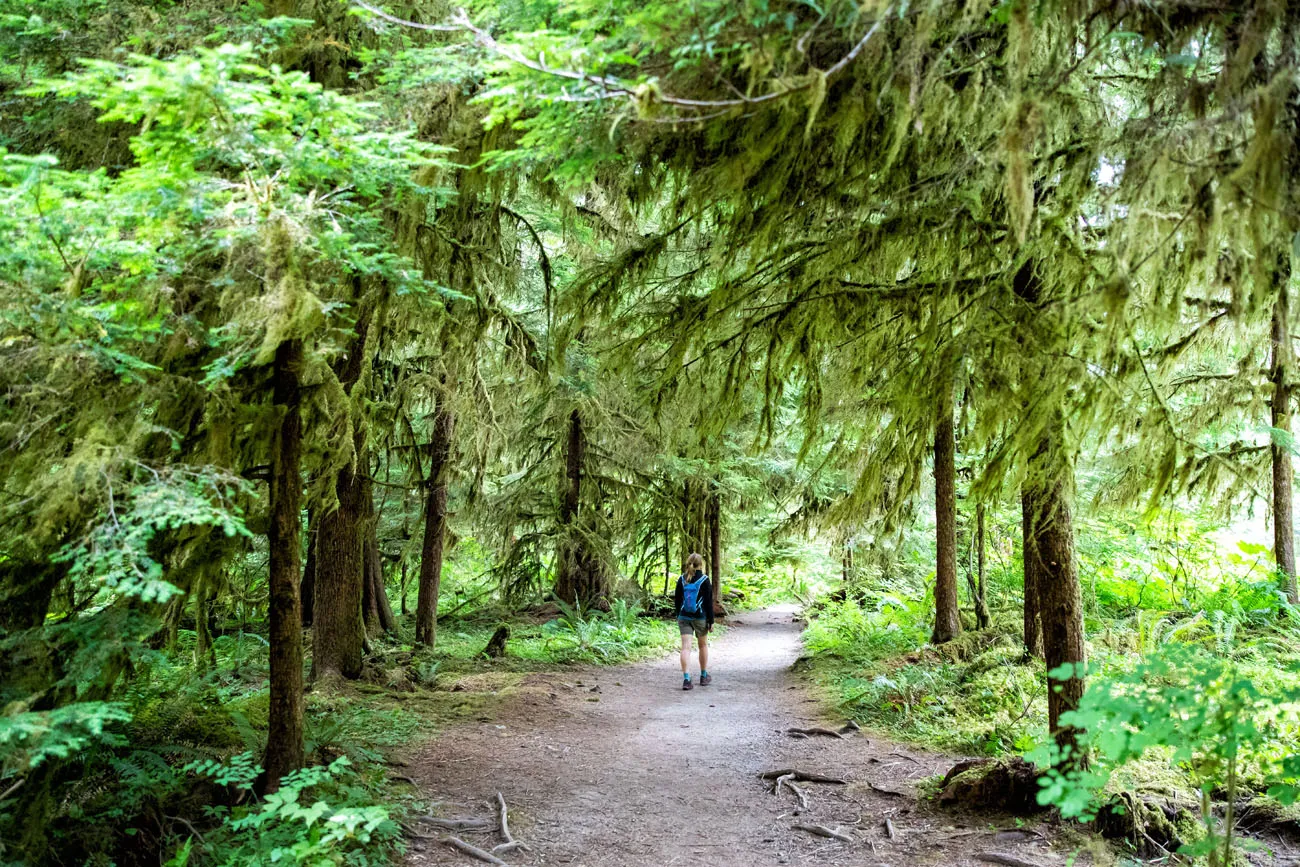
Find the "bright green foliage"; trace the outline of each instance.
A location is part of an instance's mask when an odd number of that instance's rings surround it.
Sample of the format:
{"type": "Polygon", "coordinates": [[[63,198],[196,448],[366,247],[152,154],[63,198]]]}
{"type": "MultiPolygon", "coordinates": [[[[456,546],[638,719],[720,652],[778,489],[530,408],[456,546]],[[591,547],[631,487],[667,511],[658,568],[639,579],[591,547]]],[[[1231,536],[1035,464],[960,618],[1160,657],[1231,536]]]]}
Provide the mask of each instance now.
{"type": "Polygon", "coordinates": [[[577,605],[571,606],[559,600],[560,615],[542,626],[545,650],[557,654],[561,659],[610,661],[629,658],[638,651],[648,648],[663,648],[668,642],[667,630],[659,623],[642,625],[640,607],[618,598],[607,613],[577,605]]]}
{"type": "MultiPolygon", "coordinates": [[[[339,757],[327,766],[302,769],[286,777],[278,791],[252,806],[223,811],[224,824],[201,840],[188,839],[177,853],[175,863],[183,865],[202,851],[206,856],[204,862],[230,867],[255,863],[282,863],[325,867],[329,865],[373,865],[389,863],[386,853],[397,844],[399,830],[384,807],[364,804],[364,791],[353,784],[355,776],[346,757],[339,757]]],[[[211,778],[218,783],[251,792],[254,773],[246,753],[229,764],[199,763],[190,767],[194,773],[211,778]]]]}
{"type": "Polygon", "coordinates": [[[52,758],[65,759],[95,743],[120,746],[124,743],[120,735],[112,731],[112,725],[130,720],[132,716],[121,703],[101,702],[83,702],[62,707],[49,711],[33,711],[8,715],[0,719],[0,770],[5,778],[21,776],[52,758]]]}
{"type": "MultiPolygon", "coordinates": [[[[1102,792],[1117,768],[1156,752],[1184,771],[1200,793],[1206,837],[1184,847],[1183,854],[1208,858],[1211,865],[1232,865],[1233,807],[1245,775],[1295,786],[1293,745],[1300,730],[1300,690],[1291,689],[1267,698],[1236,663],[1173,644],[1143,659],[1129,672],[1093,682],[1078,709],[1069,713],[1064,721],[1083,730],[1079,746],[1089,752],[1093,762],[1087,770],[1049,771],[1039,801],[1058,807],[1066,817],[1093,818],[1102,792]],[[1210,798],[1221,792],[1229,807],[1221,824],[1210,798]]],[[[1055,764],[1045,751],[1031,755],[1044,766],[1055,764]]],[[[1069,671],[1056,671],[1050,677],[1069,677],[1069,671]]]]}

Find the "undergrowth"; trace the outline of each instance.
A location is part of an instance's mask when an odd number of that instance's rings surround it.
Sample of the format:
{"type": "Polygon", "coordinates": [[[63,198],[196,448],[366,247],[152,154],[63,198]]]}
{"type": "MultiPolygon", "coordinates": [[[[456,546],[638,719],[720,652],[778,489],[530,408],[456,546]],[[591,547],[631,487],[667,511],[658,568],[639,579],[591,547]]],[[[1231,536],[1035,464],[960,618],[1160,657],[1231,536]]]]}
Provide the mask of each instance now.
{"type": "MultiPolygon", "coordinates": [[[[1091,817],[1110,797],[1148,793],[1179,800],[1201,828],[1185,840],[1188,855],[1204,856],[1217,846],[1221,864],[1236,843],[1220,826],[1225,805],[1241,797],[1290,800],[1300,768],[1294,757],[1300,682],[1300,610],[1287,606],[1257,546],[1242,543],[1227,552],[1193,528],[1180,545],[1158,544],[1140,533],[1095,522],[1085,524],[1078,541],[1086,607],[1090,688],[1075,724],[1084,729],[1099,770],[1084,778],[1057,779],[1042,795],[1075,816],[1091,817]],[[1148,687],[1154,677],[1165,685],[1148,687]]],[[[813,657],[811,673],[851,717],[886,736],[923,747],[983,756],[1026,754],[1043,759],[1048,744],[1045,664],[1024,654],[1019,593],[1020,563],[1008,544],[994,554],[988,576],[993,614],[989,627],[976,631],[969,617],[959,639],[937,646],[928,644],[933,615],[932,572],[910,571],[911,594],[895,570],[887,584],[868,572],[810,608],[804,640],[813,657]]]]}
{"type": "Polygon", "coordinates": [[[645,616],[638,606],[618,599],[607,612],[558,604],[507,620],[490,608],[440,622],[436,648],[417,650],[404,622],[398,635],[373,638],[361,682],[308,690],[305,699],[305,745],[309,766],[286,780],[277,794],[261,798],[253,790],[267,731],[268,642],[258,633],[236,629],[215,636],[207,653],[197,653],[195,632],[181,629],[172,650],[146,652],[117,701],[82,719],[42,719],[32,714],[4,724],[0,739],[8,757],[39,768],[39,757],[24,754],[25,744],[63,744],[71,792],[51,826],[50,842],[69,862],[101,867],[274,864],[389,864],[402,850],[398,823],[411,811],[428,811],[387,769],[405,751],[434,736],[443,725],[492,714],[527,672],[571,664],[611,664],[665,652],[677,643],[675,623],[645,616]],[[502,658],[488,659],[482,653],[492,633],[505,622],[512,630],[502,658]],[[63,726],[67,737],[51,739],[49,726],[63,726]]]}

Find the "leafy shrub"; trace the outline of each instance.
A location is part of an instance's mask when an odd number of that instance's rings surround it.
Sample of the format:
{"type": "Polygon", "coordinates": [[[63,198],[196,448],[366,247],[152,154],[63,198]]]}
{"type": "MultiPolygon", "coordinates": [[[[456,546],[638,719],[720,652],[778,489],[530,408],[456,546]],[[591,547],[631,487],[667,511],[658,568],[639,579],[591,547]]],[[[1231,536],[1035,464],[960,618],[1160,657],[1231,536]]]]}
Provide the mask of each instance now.
{"type": "MultiPolygon", "coordinates": [[[[400,833],[387,808],[370,804],[366,788],[355,784],[356,777],[346,756],[337,758],[327,767],[306,767],[283,778],[278,791],[248,805],[233,808],[213,807],[209,814],[222,820],[219,827],[200,838],[196,835],[183,843],[168,863],[169,867],[188,867],[191,863],[239,867],[251,864],[354,865],[362,867],[389,863],[389,854],[399,845],[400,833]]],[[[187,766],[186,771],[249,794],[260,771],[250,754],[244,753],[225,762],[201,761],[187,766]]]]}
{"type": "MultiPolygon", "coordinates": [[[[1269,794],[1294,801],[1300,764],[1291,747],[1299,731],[1295,702],[1300,701],[1300,690],[1288,690],[1278,699],[1266,697],[1236,664],[1187,645],[1169,644],[1128,671],[1091,682],[1077,710],[1063,715],[1061,723],[1081,729],[1079,744],[1093,759],[1087,769],[1049,770],[1039,802],[1057,806],[1065,817],[1094,819],[1105,788],[1118,769],[1154,753],[1184,772],[1200,793],[1204,838],[1181,848],[1182,854],[1209,859],[1210,865],[1232,865],[1234,807],[1247,774],[1274,781],[1269,794]],[[1212,802],[1216,794],[1226,801],[1226,814],[1221,823],[1212,802]]],[[[1063,756],[1050,743],[1029,756],[1040,765],[1056,765],[1063,756]]],[[[1073,676],[1073,666],[1063,666],[1049,674],[1056,679],[1073,676]]]]}

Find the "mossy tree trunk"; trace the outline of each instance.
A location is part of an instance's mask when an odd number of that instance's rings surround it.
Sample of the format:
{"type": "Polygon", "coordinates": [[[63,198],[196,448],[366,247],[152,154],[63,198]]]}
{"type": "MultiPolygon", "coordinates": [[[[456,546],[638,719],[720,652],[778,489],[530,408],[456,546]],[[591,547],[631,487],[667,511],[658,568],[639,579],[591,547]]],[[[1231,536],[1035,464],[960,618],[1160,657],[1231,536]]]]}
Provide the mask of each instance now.
{"type": "Polygon", "coordinates": [[[609,592],[608,579],[602,565],[592,552],[585,536],[581,512],[581,489],[586,448],[586,437],[580,412],[576,408],[570,413],[565,459],[565,486],[560,515],[561,530],[557,554],[557,580],[555,591],[558,597],[571,604],[581,603],[585,605],[598,604],[607,599],[609,592]]]}
{"type": "Polygon", "coordinates": [[[1026,655],[1041,658],[1043,654],[1039,593],[1040,579],[1040,559],[1036,551],[1036,542],[1033,534],[1032,495],[1027,486],[1022,485],[1021,495],[1022,519],[1023,601],[1023,642],[1026,655]]]}
{"type": "MultiPolygon", "coordinates": [[[[338,471],[335,480],[336,503],[323,507],[316,542],[313,624],[313,678],[338,676],[353,680],[361,675],[365,641],[365,627],[362,614],[365,573],[363,532],[368,498],[373,503],[370,491],[362,476],[366,469],[364,420],[354,417],[354,459],[338,471]]],[[[363,309],[358,316],[355,337],[336,374],[345,393],[350,397],[363,372],[371,312],[363,309]]]]}
{"type": "Polygon", "coordinates": [[[300,340],[282,342],[276,352],[273,377],[273,402],[281,417],[274,444],[270,482],[269,569],[270,649],[270,677],[267,748],[263,760],[266,792],[276,790],[282,777],[304,765],[303,721],[303,673],[302,616],[300,599],[301,493],[300,457],[302,432],[300,408],[301,394],[299,377],[303,360],[300,340]]]}
{"type": "Polygon", "coordinates": [[[1271,447],[1273,524],[1275,560],[1284,585],[1284,589],[1291,604],[1300,604],[1300,590],[1297,586],[1293,516],[1293,474],[1289,372],[1293,353],[1288,325],[1289,319],[1289,269],[1279,268],[1278,290],[1271,321],[1272,361],[1270,377],[1272,384],[1271,407],[1271,424],[1274,431],[1271,447]]]}
{"type": "Polygon", "coordinates": [[[373,636],[383,633],[396,634],[397,622],[388,597],[378,541],[378,516],[374,507],[373,484],[368,478],[362,478],[362,503],[364,512],[362,524],[362,566],[363,570],[362,599],[363,620],[367,634],[373,636]]]}
{"type": "Polygon", "coordinates": [[[934,456],[936,544],[935,620],[931,640],[935,644],[947,643],[961,634],[957,576],[956,499],[955,437],[951,391],[946,388],[944,395],[940,397],[934,443],[934,456]]]}
{"type": "Polygon", "coordinates": [[[319,525],[316,510],[308,508],[308,519],[307,550],[300,590],[303,626],[311,627],[313,620],[314,595],[316,568],[316,543],[318,535],[319,525]]]}
{"type": "Polygon", "coordinates": [[[711,487],[708,505],[708,523],[711,572],[714,600],[714,615],[719,615],[723,613],[721,576],[721,560],[722,556],[721,537],[721,497],[719,488],[715,481],[711,487]]]}
{"type": "Polygon", "coordinates": [[[1086,661],[1082,595],[1079,583],[1073,524],[1074,467],[1065,442],[1064,412],[1057,409],[1049,421],[1037,449],[1029,461],[1027,477],[1023,489],[1023,505],[1034,547],[1026,555],[1036,574],[1044,656],[1049,674],[1064,665],[1075,666],[1072,676],[1048,681],[1049,729],[1059,746],[1066,750],[1065,764],[1078,765],[1086,758],[1076,754],[1075,730],[1060,723],[1060,715],[1077,707],[1085,686],[1082,668],[1086,661]]]}
{"type": "Polygon", "coordinates": [[[439,395],[439,407],[435,416],[430,447],[430,468],[426,484],[427,495],[416,614],[416,643],[431,646],[435,644],[437,612],[444,555],[448,497],[447,470],[450,460],[455,418],[443,395],[439,395]]]}
{"type": "Polygon", "coordinates": [[[974,598],[974,605],[977,625],[977,629],[986,629],[990,624],[990,614],[987,602],[986,589],[986,537],[985,506],[981,503],[976,506],[976,544],[977,560],[976,583],[974,598]]]}

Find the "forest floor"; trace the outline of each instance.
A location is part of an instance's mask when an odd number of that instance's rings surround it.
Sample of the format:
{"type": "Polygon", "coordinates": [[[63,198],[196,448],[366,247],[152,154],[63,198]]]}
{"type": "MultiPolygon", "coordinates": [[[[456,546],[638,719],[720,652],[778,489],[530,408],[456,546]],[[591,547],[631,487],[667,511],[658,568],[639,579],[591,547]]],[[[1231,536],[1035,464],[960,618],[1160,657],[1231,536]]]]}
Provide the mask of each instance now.
{"type": "MultiPolygon", "coordinates": [[[[682,691],[676,655],[615,667],[583,667],[529,674],[496,706],[492,717],[451,726],[411,758],[409,771],[443,817],[495,817],[498,791],[509,804],[510,830],[532,850],[501,856],[510,864],[618,865],[627,867],[707,864],[733,866],[798,864],[974,867],[991,863],[979,856],[997,852],[1042,867],[1091,864],[1104,847],[1058,825],[949,810],[919,796],[918,789],[953,765],[954,756],[921,752],[859,732],[840,739],[818,736],[800,740],[786,733],[787,728],[841,725],[791,667],[801,654],[800,629],[792,607],[740,614],[711,649],[713,685],[682,691]],[[802,812],[790,791],[774,795],[762,771],[791,767],[844,779],[847,785],[800,783],[811,804],[802,812]],[[801,822],[844,831],[852,843],[818,837],[792,827],[801,822]]],[[[410,866],[477,863],[432,838],[437,829],[423,827],[431,839],[414,839],[408,861],[410,866]]],[[[488,850],[501,840],[494,832],[462,832],[462,839],[488,850]]],[[[472,676],[460,688],[475,689],[472,676]]]]}

